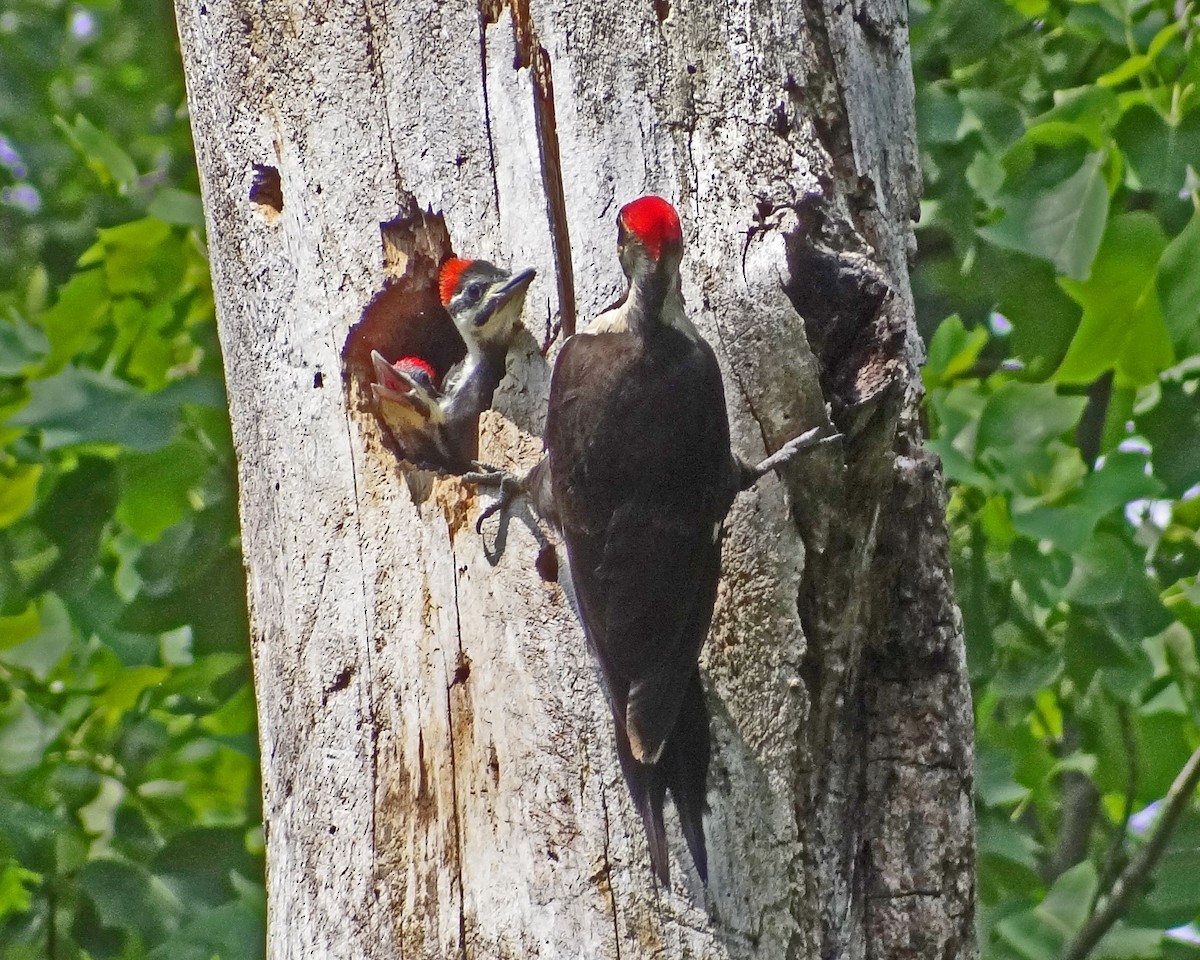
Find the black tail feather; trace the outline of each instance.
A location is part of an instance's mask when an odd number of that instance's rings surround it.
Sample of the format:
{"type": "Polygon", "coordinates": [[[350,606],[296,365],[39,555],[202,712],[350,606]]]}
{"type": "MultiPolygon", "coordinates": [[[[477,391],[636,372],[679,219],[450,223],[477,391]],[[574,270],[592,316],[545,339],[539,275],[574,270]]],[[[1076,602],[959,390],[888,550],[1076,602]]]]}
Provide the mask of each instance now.
{"type": "Polygon", "coordinates": [[[706,807],[707,776],[711,755],[711,738],[708,713],[698,670],[691,677],[674,731],[659,762],[678,814],[682,830],[698,874],[706,885],[708,881],[707,858],[703,820],[706,807]]]}
{"type": "Polygon", "coordinates": [[[663,809],[667,786],[666,778],[657,765],[642,764],[633,758],[628,739],[623,727],[618,721],[616,731],[617,751],[622,771],[635,807],[641,817],[646,835],[653,872],[663,886],[670,887],[670,871],[663,816],[663,809]]]}
{"type": "Polygon", "coordinates": [[[665,795],[670,791],[691,856],[702,881],[707,884],[708,876],[703,817],[706,807],[706,782],[711,753],[709,719],[698,671],[690,679],[678,720],[657,764],[643,764],[634,759],[622,723],[617,723],[617,750],[621,768],[633,801],[640,814],[646,834],[652,868],[656,877],[664,887],[670,887],[670,869],[663,815],[665,795]]]}

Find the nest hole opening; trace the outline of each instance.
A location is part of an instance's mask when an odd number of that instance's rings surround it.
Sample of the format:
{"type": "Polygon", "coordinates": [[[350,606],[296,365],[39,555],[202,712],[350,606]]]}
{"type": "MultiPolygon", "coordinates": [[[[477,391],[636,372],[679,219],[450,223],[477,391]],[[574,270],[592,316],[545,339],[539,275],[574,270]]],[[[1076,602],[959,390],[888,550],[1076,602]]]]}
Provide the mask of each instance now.
{"type": "MultiPolygon", "coordinates": [[[[344,376],[360,411],[377,412],[371,385],[375,378],[371,352],[376,351],[392,364],[409,357],[418,357],[434,369],[438,381],[466,355],[466,346],[441,302],[438,291],[438,272],[442,263],[454,254],[442,215],[417,208],[381,225],[385,278],[384,285],[366,306],[360,320],[350,329],[342,354],[344,376]]],[[[407,454],[381,422],[385,445],[404,460],[407,454]]]]}

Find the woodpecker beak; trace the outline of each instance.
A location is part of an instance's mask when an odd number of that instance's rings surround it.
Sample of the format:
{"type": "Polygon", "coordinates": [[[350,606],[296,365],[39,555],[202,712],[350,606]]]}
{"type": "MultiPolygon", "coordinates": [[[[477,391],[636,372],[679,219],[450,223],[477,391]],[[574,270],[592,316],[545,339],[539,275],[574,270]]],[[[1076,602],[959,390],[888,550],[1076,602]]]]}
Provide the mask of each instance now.
{"type": "Polygon", "coordinates": [[[536,274],[535,268],[527,268],[514,274],[504,282],[493,287],[489,294],[489,309],[481,312],[480,316],[475,320],[476,326],[483,326],[506,305],[513,302],[521,302],[536,274]]]}
{"type": "Polygon", "coordinates": [[[389,391],[401,393],[406,392],[410,387],[402,380],[398,371],[377,351],[373,350],[370,354],[375,376],[375,385],[389,391]]]}

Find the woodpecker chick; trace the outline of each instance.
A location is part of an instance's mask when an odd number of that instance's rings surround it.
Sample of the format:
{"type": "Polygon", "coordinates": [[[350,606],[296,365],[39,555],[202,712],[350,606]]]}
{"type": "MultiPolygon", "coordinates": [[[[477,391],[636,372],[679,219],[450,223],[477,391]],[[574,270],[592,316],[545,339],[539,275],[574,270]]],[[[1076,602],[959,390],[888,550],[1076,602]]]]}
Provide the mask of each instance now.
{"type": "Polygon", "coordinates": [[[377,380],[372,386],[382,416],[409,459],[458,473],[468,470],[478,454],[478,426],[480,414],[490,407],[496,388],[504,377],[507,352],[520,326],[520,317],[528,288],[536,272],[529,268],[513,274],[486,261],[452,258],[444,263],[439,274],[439,296],[466,347],[466,357],[446,374],[440,391],[426,363],[424,371],[390,365],[378,352],[371,354],[377,380]]]}
{"type": "Polygon", "coordinates": [[[404,357],[392,364],[376,351],[372,351],[371,356],[375,379],[371,386],[379,416],[399,445],[406,459],[418,464],[436,465],[446,460],[446,451],[441,436],[440,392],[437,387],[436,371],[420,357],[404,357]]]}
{"type": "Polygon", "coordinates": [[[390,365],[378,351],[372,351],[371,356],[376,378],[372,386],[377,399],[410,406],[423,418],[428,419],[431,415],[433,406],[440,395],[436,370],[425,360],[415,356],[404,357],[390,365]]]}

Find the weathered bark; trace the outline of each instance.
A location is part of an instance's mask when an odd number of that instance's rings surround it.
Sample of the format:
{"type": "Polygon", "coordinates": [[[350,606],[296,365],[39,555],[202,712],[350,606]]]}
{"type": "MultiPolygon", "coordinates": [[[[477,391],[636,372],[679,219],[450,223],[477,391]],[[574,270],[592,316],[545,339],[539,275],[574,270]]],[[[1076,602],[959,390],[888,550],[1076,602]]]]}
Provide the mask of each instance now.
{"type": "Polygon", "coordinates": [[[918,444],[919,357],[906,271],[918,182],[904,4],[703,0],[638,2],[486,0],[482,8],[432,2],[177,0],[239,464],[263,756],[271,958],[972,957],[971,717],[958,618],[951,593],[940,474],[918,444]],[[471,528],[482,502],[458,481],[400,467],[368,406],[361,363],[371,346],[429,332],[398,318],[428,304],[432,268],[448,237],[457,252],[540,269],[525,320],[531,331],[483,424],[482,458],[516,467],[535,460],[549,368],[533,345],[547,321],[586,322],[620,289],[613,220],[620,203],[651,190],[675,200],[685,220],[684,295],[724,365],[737,452],[753,459],[829,415],[847,437],[739,499],[730,520],[721,593],[703,664],[715,741],[708,824],[712,885],[701,888],[675,831],[676,889],[655,893],[640,827],[614,760],[606,707],[562,592],[534,570],[540,541],[525,512],[481,541],[471,528]]]}

